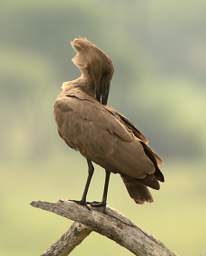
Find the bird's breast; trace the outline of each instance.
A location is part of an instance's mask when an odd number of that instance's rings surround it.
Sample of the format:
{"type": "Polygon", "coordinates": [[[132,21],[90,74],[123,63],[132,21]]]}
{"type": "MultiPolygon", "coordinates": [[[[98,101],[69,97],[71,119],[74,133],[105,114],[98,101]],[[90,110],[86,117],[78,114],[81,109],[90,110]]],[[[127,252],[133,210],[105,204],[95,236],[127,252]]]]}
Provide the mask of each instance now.
{"type": "Polygon", "coordinates": [[[75,110],[73,99],[69,97],[58,97],[54,105],[54,114],[57,125],[57,128],[61,136],[69,146],[75,149],[79,148],[78,138],[81,133],[82,133],[82,129],[81,125],[78,121],[77,123],[78,118],[77,117],[78,113],[75,110]]]}

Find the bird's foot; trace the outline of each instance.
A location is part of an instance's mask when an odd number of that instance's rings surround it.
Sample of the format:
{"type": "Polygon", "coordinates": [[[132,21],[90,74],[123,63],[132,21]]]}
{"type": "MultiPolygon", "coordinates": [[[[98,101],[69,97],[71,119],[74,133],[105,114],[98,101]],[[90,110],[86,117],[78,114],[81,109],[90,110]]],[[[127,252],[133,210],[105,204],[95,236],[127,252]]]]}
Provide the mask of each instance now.
{"type": "Polygon", "coordinates": [[[68,200],[70,201],[78,204],[84,206],[88,209],[90,210],[89,206],[86,204],[90,204],[83,200],[68,200]]]}
{"type": "Polygon", "coordinates": [[[99,207],[106,208],[106,203],[105,202],[101,202],[93,201],[94,202],[89,202],[87,203],[93,207],[96,207],[101,208],[99,207]]]}

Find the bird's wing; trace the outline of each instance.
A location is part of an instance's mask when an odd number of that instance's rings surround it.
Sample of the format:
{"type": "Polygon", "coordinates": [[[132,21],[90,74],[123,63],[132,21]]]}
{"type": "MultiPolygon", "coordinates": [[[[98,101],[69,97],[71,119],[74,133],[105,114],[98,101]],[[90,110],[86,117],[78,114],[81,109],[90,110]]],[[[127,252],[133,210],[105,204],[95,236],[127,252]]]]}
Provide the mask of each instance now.
{"type": "Polygon", "coordinates": [[[132,131],[132,132],[135,136],[141,140],[146,144],[150,143],[149,142],[149,140],[145,137],[143,133],[136,128],[128,119],[128,118],[121,114],[116,110],[111,107],[107,107],[108,111],[109,111],[114,115],[126,126],[128,130],[132,131]]]}
{"type": "MultiPolygon", "coordinates": [[[[109,106],[105,107],[117,118],[122,122],[127,129],[131,132],[145,144],[148,145],[149,143],[149,141],[142,132],[137,129],[128,119],[128,118],[121,114],[116,110],[111,107],[107,107],[109,106]]],[[[155,161],[156,159],[158,165],[161,165],[163,162],[160,156],[156,153],[148,146],[147,149],[148,147],[147,153],[150,158],[155,158],[155,161]]]]}
{"type": "Polygon", "coordinates": [[[114,171],[136,178],[144,178],[146,175],[155,173],[155,166],[145,152],[140,139],[136,138],[133,134],[129,132],[125,125],[101,104],[87,95],[82,93],[74,95],[69,95],[58,98],[55,104],[55,113],[58,126],[61,135],[67,143],[80,151],[83,155],[105,168],[114,171]]]}
{"type": "Polygon", "coordinates": [[[108,110],[104,107],[95,99],[91,97],[87,94],[79,90],[75,90],[73,91],[75,92],[66,94],[66,96],[72,98],[72,97],[78,99],[75,101],[71,101],[70,104],[74,104],[75,111],[79,114],[81,118],[90,121],[95,121],[95,123],[98,127],[106,130],[109,132],[114,134],[123,140],[128,142],[132,140],[132,135],[121,121],[117,119],[108,114],[108,110]]]}

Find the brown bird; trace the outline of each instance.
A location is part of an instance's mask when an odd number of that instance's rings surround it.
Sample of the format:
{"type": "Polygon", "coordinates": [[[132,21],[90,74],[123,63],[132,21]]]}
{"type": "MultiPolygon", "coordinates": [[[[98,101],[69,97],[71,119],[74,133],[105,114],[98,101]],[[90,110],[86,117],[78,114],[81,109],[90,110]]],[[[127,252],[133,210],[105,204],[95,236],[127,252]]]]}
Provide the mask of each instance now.
{"type": "MultiPolygon", "coordinates": [[[[110,84],[114,70],[114,68],[111,59],[100,49],[96,47],[96,45],[89,41],[85,38],[76,38],[70,43],[76,52],[75,56],[72,60],[74,64],[78,67],[81,73],[80,79],[82,77],[87,80],[87,86],[83,88],[88,93],[95,97],[98,101],[104,105],[108,104],[107,103],[110,88],[110,84]]],[[[94,167],[91,160],[87,158],[88,170],[88,176],[87,181],[82,199],[80,202],[81,204],[85,204],[86,200],[86,194],[87,194],[94,170],[94,167]]],[[[105,187],[108,187],[109,180],[110,176],[110,172],[105,169],[105,187]]],[[[101,205],[101,203],[97,203],[97,205],[101,205]]]]}
{"type": "Polygon", "coordinates": [[[96,206],[106,206],[107,195],[109,182],[110,173],[119,173],[123,180],[130,195],[136,203],[153,202],[152,196],[148,188],[149,187],[156,189],[160,188],[159,181],[164,182],[164,177],[159,168],[161,161],[160,157],[151,150],[145,137],[128,119],[112,108],[105,106],[109,92],[110,82],[113,72],[113,66],[111,61],[108,56],[85,38],[73,39],[71,43],[77,53],[73,59],[73,63],[80,69],[81,73],[80,77],[72,81],[63,83],[62,90],[58,96],[54,105],[54,113],[57,124],[59,134],[66,143],[72,148],[79,151],[87,160],[88,164],[88,176],[82,199],[78,202],[82,204],[86,204],[86,198],[94,169],[92,161],[101,166],[106,170],[105,182],[102,201],[92,205],[96,206]]]}

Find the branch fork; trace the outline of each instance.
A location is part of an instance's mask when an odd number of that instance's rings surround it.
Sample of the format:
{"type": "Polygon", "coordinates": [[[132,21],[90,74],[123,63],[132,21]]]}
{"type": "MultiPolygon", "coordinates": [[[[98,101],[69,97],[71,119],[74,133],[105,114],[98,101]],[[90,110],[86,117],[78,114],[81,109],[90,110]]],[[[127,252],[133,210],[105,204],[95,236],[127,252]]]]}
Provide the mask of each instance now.
{"type": "Polygon", "coordinates": [[[175,254],[165,247],[165,245],[150,235],[147,234],[128,219],[116,211],[107,207],[104,211],[103,209],[90,206],[86,207],[71,201],[60,200],[56,203],[54,203],[39,201],[34,201],[30,204],[34,207],[49,211],[66,218],[74,221],[70,228],[60,237],[58,241],[51,245],[50,248],[41,256],[64,256],[69,255],[72,250],[77,246],[93,231],[94,231],[114,241],[127,249],[135,255],[140,256],[175,256],[175,254]]]}

